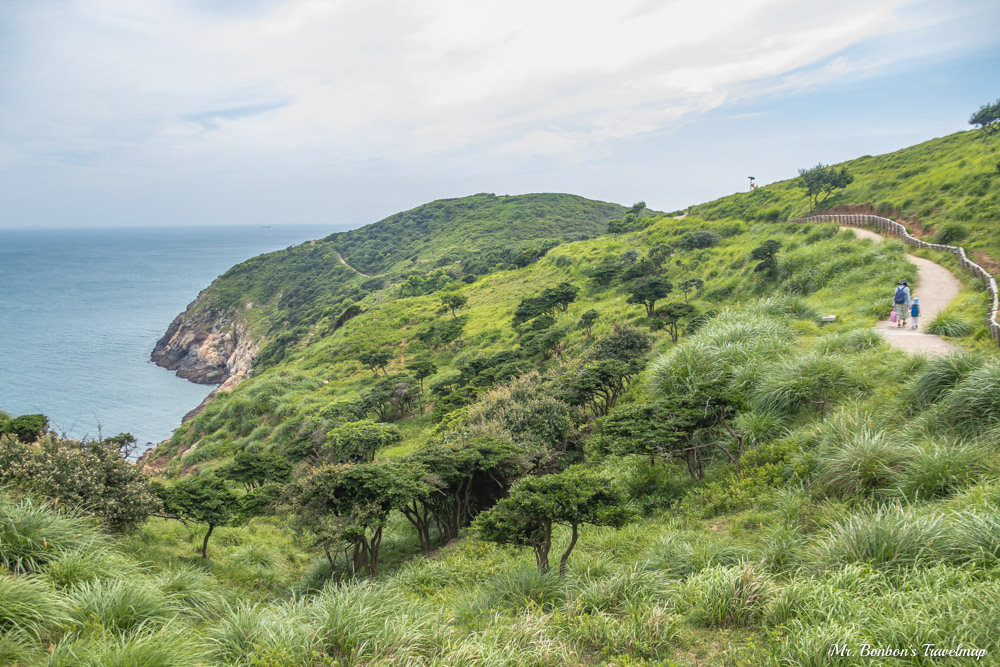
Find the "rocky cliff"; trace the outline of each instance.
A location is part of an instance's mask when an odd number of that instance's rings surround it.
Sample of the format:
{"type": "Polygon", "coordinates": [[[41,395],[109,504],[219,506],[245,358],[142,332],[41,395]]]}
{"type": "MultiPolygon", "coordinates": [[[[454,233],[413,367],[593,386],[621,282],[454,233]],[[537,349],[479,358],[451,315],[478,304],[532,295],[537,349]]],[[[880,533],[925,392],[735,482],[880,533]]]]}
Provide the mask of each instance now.
{"type": "Polygon", "coordinates": [[[151,355],[151,360],[159,366],[176,372],[178,376],[195,383],[225,385],[227,389],[236,385],[249,371],[258,351],[258,345],[249,334],[244,323],[239,319],[234,309],[216,315],[209,304],[202,305],[199,298],[174,319],[164,335],[157,343],[151,355]]]}

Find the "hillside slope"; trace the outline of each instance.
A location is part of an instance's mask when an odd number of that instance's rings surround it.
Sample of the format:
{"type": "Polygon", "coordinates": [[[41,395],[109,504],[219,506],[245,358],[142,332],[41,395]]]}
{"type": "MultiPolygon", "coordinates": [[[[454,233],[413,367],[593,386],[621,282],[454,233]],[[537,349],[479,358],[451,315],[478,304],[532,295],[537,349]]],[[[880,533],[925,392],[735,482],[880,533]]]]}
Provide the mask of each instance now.
{"type": "Polygon", "coordinates": [[[948,243],[961,242],[979,261],[984,254],[993,260],[990,265],[996,268],[1000,259],[1000,133],[987,134],[979,129],[935,139],[883,155],[863,157],[835,165],[846,167],[855,180],[812,211],[809,200],[793,179],[774,183],[750,192],[740,193],[691,207],[691,213],[711,219],[733,219],[776,221],[822,212],[870,212],[907,222],[915,235],[948,243]]]}
{"type": "Polygon", "coordinates": [[[152,351],[151,360],[191,381],[210,384],[242,379],[255,363],[274,364],[301,341],[331,329],[349,304],[393,282],[409,280],[413,291],[429,291],[451,278],[480,275],[497,266],[524,265],[558,243],[592,237],[605,231],[608,221],[626,210],[621,206],[564,194],[538,194],[510,196],[480,195],[432,202],[357,229],[256,257],[236,265],[213,282],[173,322],[152,351]]]}

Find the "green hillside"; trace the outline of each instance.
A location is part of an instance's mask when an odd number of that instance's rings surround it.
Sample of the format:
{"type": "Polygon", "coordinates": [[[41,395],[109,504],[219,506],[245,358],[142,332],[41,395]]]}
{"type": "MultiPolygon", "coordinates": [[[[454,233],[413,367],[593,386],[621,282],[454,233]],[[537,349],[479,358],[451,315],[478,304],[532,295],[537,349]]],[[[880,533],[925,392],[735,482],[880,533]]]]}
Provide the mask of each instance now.
{"type": "MultiPolygon", "coordinates": [[[[870,326],[888,311],[892,284],[917,275],[898,240],[873,243],[831,225],[782,222],[808,205],[802,192],[784,183],[702,205],[682,219],[559,195],[500,198],[487,195],[432,204],[350,233],[258,258],[233,269],[202,295],[226,309],[241,305],[274,340],[298,326],[306,327],[233,390],[221,393],[145,461],[158,478],[149,485],[113,456],[122,440],[78,443],[27,432],[36,421],[0,414],[0,663],[20,665],[796,665],[869,664],[861,646],[917,651],[897,664],[966,664],[995,662],[1000,604],[1000,360],[981,323],[986,305],[982,286],[969,278],[949,311],[960,352],[937,358],[912,357],[889,346],[870,326]],[[950,662],[926,652],[960,647],[977,654],[950,662]],[[280,304],[296,286],[319,291],[299,294],[294,309],[280,304]],[[329,254],[334,250],[373,279],[356,275],[329,254]],[[834,645],[847,645],[853,657],[829,658],[834,645]]],[[[957,169],[956,182],[977,178],[996,142],[972,132],[918,145],[927,170],[906,177],[877,172],[896,158],[884,156],[846,163],[856,180],[826,205],[844,205],[863,188],[901,206],[925,174],[957,169]]],[[[974,204],[954,185],[924,226],[960,220],[974,245],[991,222],[953,210],[974,204]]]]}
{"type": "Polygon", "coordinates": [[[255,334],[273,345],[260,356],[265,364],[281,358],[285,350],[309,334],[311,326],[327,327],[344,310],[344,300],[358,301],[389,283],[408,281],[412,291],[430,291],[451,280],[483,274],[497,267],[524,265],[560,242],[593,237],[604,232],[610,219],[622,216],[625,207],[563,194],[538,194],[515,196],[478,195],[432,202],[363,227],[252,258],[229,269],[201,294],[191,310],[208,309],[217,315],[235,309],[255,334]],[[338,260],[337,251],[352,268],[371,277],[361,276],[338,260]]]}
{"type": "MultiPolygon", "coordinates": [[[[854,178],[854,182],[822,203],[815,212],[831,210],[874,213],[908,222],[917,236],[946,243],[961,242],[973,255],[988,254],[995,267],[1000,260],[1000,162],[1000,134],[973,130],[935,139],[885,155],[863,157],[836,165],[846,167],[854,178]]],[[[747,220],[775,221],[812,214],[810,202],[793,179],[692,207],[692,213],[711,219],[733,218],[747,220]]]]}

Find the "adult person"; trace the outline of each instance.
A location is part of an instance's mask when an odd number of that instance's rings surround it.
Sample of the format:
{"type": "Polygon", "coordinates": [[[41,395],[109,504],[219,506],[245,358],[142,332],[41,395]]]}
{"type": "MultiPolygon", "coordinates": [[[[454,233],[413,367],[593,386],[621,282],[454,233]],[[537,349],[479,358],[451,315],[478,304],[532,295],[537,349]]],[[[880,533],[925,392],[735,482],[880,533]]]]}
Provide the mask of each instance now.
{"type": "Polygon", "coordinates": [[[893,296],[894,307],[897,315],[897,327],[901,327],[905,326],[910,313],[911,303],[911,297],[909,287],[906,279],[901,279],[898,283],[893,296]]]}

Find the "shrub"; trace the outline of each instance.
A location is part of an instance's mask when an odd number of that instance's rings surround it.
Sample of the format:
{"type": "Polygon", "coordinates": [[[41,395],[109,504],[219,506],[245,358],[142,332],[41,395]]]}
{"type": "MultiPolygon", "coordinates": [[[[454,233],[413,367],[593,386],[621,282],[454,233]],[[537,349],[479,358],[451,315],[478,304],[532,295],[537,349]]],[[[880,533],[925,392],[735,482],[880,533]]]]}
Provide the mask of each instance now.
{"type": "Polygon", "coordinates": [[[672,588],[662,574],[653,571],[640,569],[628,569],[607,576],[591,579],[585,579],[577,583],[575,590],[569,592],[570,602],[569,606],[572,612],[582,614],[605,613],[625,613],[632,609],[654,606],[663,603],[672,592],[672,588]]]}
{"type": "Polygon", "coordinates": [[[769,576],[750,563],[728,567],[715,567],[704,570],[687,582],[682,595],[691,603],[690,615],[697,624],[707,627],[752,627],[762,618],[775,591],[775,587],[769,576]]]}
{"type": "Polygon", "coordinates": [[[68,619],[65,606],[53,590],[37,579],[0,574],[0,636],[9,633],[19,633],[39,640],[49,632],[68,619]]]}
{"type": "Polygon", "coordinates": [[[847,365],[843,359],[813,352],[799,356],[787,357],[766,366],[762,370],[759,382],[752,393],[753,402],[762,410],[782,414],[793,414],[806,407],[818,405],[823,409],[828,402],[841,398],[860,388],[859,383],[851,374],[847,365]]]}
{"type": "Polygon", "coordinates": [[[133,580],[121,579],[85,582],[70,592],[69,599],[74,620],[79,624],[96,623],[110,633],[126,633],[143,628],[147,629],[165,624],[174,614],[164,595],[148,584],[133,580]]]}
{"type": "Polygon", "coordinates": [[[826,447],[821,454],[817,472],[817,482],[826,493],[842,497],[873,494],[886,489],[895,484],[912,458],[911,450],[890,440],[886,432],[864,430],[855,434],[840,446],[826,447]]]}
{"type": "Polygon", "coordinates": [[[127,635],[118,635],[103,639],[93,639],[61,643],[54,648],[47,664],[51,667],[198,667],[205,664],[205,648],[192,640],[191,633],[182,626],[161,627],[142,627],[127,635]]]}
{"type": "Polygon", "coordinates": [[[56,560],[49,562],[41,576],[58,588],[70,588],[86,582],[131,574],[136,568],[117,553],[100,542],[70,551],[61,553],[56,560]]]}
{"type": "Polygon", "coordinates": [[[921,500],[948,495],[965,486],[972,484],[994,470],[990,463],[991,455],[980,446],[972,443],[952,442],[943,442],[939,441],[912,447],[909,459],[905,462],[902,476],[898,483],[899,491],[908,499],[921,500]]]}
{"type": "Polygon", "coordinates": [[[941,225],[934,237],[934,243],[949,245],[953,245],[961,241],[967,237],[968,233],[968,228],[959,223],[952,222],[941,225]]]}
{"type": "Polygon", "coordinates": [[[935,402],[952,390],[971,372],[982,367],[985,362],[983,355],[962,351],[958,351],[947,355],[932,357],[907,388],[907,396],[913,401],[925,406],[935,402]]]}
{"type": "Polygon", "coordinates": [[[910,567],[947,555],[949,547],[947,542],[948,532],[942,515],[921,515],[896,507],[886,507],[871,513],[851,515],[837,522],[827,530],[814,547],[815,562],[817,567],[832,567],[853,563],[864,563],[876,568],[903,568],[910,567]]]}
{"type": "Polygon", "coordinates": [[[157,575],[155,583],[160,592],[164,595],[167,603],[178,612],[203,617],[210,615],[217,615],[224,605],[224,599],[221,585],[209,574],[196,568],[184,566],[174,569],[165,570],[157,575]]]}
{"type": "Polygon", "coordinates": [[[0,565],[16,572],[36,572],[62,554],[103,540],[98,531],[81,520],[60,513],[51,507],[28,498],[13,502],[0,499],[0,565]]]}
{"type": "Polygon", "coordinates": [[[961,337],[970,335],[974,329],[973,325],[954,313],[943,311],[932,319],[925,329],[928,333],[953,337],[961,337]]]}
{"type": "Polygon", "coordinates": [[[1000,364],[991,362],[969,372],[961,382],[939,402],[936,412],[945,422],[968,432],[1000,422],[1000,364]]]}
{"type": "Polygon", "coordinates": [[[710,539],[705,536],[694,536],[686,537],[677,532],[667,534],[647,550],[645,568],[664,571],[673,577],[687,577],[709,567],[734,565],[750,555],[748,551],[729,539],[710,539]]]}

